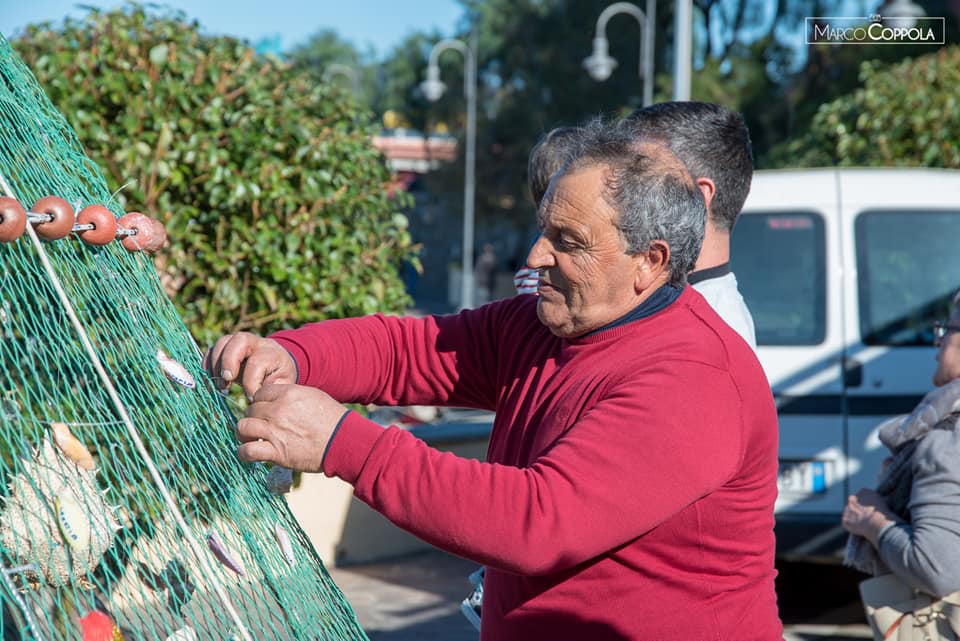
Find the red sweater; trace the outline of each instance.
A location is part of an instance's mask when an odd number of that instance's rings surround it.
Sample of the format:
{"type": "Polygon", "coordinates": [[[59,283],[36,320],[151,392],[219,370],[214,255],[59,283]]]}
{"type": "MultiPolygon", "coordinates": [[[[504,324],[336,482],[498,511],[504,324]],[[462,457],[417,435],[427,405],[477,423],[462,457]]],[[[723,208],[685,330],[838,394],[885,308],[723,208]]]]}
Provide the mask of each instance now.
{"type": "Polygon", "coordinates": [[[353,484],[357,496],[400,526],[442,549],[486,565],[482,640],[771,641],[782,638],[774,588],[773,506],[776,494],[777,416],[766,378],[751,350],[689,286],[674,303],[654,315],[571,341],[553,336],[536,318],[536,297],[520,296],[455,315],[416,319],[379,316],[315,324],[274,335],[298,361],[301,384],[319,387],[341,401],[392,405],[425,404],[475,407],[496,410],[486,463],[436,451],[402,429],[381,427],[354,413],[348,414],[328,448],[323,470],[353,484]]]}

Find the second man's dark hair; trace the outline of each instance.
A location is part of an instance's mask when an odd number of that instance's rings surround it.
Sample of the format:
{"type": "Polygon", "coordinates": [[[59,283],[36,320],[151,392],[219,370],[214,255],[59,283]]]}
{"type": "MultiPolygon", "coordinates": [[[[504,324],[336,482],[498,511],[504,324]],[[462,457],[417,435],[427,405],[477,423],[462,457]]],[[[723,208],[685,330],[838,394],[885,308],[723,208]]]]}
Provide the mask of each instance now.
{"type": "Polygon", "coordinates": [[[716,190],[710,206],[710,218],[718,228],[728,231],[732,230],[749,192],[753,173],[753,158],[749,132],[741,115],[716,104],[692,101],[674,101],[655,104],[635,111],[626,119],[633,128],[634,135],[645,140],[662,141],[685,164],[694,178],[710,178],[714,183],[716,190]]]}

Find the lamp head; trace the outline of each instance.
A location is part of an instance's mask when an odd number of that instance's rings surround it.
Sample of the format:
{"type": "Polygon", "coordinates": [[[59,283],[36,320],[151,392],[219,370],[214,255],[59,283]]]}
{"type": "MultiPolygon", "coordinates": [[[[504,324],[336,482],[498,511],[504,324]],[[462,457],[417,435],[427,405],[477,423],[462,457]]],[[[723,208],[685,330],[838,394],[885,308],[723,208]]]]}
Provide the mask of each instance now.
{"type": "Polygon", "coordinates": [[[593,79],[599,82],[604,81],[609,78],[613,71],[617,66],[617,61],[608,55],[608,42],[605,37],[600,36],[593,39],[593,49],[592,54],[583,61],[583,65],[593,79]]]}
{"type": "Polygon", "coordinates": [[[439,75],[440,71],[438,66],[430,65],[427,69],[425,80],[420,84],[420,88],[423,94],[428,101],[433,102],[439,100],[442,96],[446,89],[446,85],[440,80],[439,75]]]}
{"type": "Polygon", "coordinates": [[[916,25],[916,18],[925,16],[926,14],[923,8],[910,0],[886,0],[877,8],[877,13],[883,17],[886,24],[892,27],[897,27],[909,29],[916,25]]]}

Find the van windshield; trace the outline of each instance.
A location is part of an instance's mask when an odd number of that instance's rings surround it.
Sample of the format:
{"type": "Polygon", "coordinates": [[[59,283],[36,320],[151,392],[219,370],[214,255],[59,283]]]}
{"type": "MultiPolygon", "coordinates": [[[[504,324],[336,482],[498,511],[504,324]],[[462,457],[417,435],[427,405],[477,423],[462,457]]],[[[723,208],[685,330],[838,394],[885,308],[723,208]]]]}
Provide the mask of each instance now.
{"type": "Polygon", "coordinates": [[[950,299],[960,286],[960,253],[957,248],[960,237],[960,211],[865,211],[857,216],[855,224],[857,256],[859,313],[861,338],[865,345],[910,346],[930,346],[933,340],[932,323],[948,317],[950,299]]]}

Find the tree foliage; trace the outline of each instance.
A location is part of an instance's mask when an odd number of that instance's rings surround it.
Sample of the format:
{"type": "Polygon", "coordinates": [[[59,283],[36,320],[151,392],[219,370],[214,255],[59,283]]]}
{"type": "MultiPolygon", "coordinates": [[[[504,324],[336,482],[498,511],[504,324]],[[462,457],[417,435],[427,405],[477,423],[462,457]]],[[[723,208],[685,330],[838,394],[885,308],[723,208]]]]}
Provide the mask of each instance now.
{"type": "Polygon", "coordinates": [[[293,49],[287,56],[288,61],[297,70],[310,75],[318,82],[328,83],[351,95],[360,105],[372,105],[377,95],[380,82],[372,51],[359,52],[352,43],[341,38],[337,32],[330,29],[320,29],[301,45],[293,49]]]}
{"type": "Polygon", "coordinates": [[[111,13],[92,10],[82,19],[29,27],[14,44],[55,104],[66,115],[90,155],[119,189],[117,197],[126,210],[141,210],[164,221],[172,242],[156,260],[162,279],[195,336],[203,342],[235,328],[265,332],[308,321],[403,308],[408,300],[396,271],[401,261],[414,257],[405,217],[400,211],[408,202],[387,196],[390,177],[381,155],[370,145],[369,115],[342,93],[277,60],[257,57],[243,41],[203,35],[179,13],[156,14],[133,5],[111,13]]]}
{"type": "MultiPolygon", "coordinates": [[[[479,67],[477,147],[477,213],[481,236],[502,222],[519,228],[532,227],[533,211],[524,182],[528,152],[539,136],[553,127],[580,123],[599,114],[624,114],[641,105],[643,84],[639,74],[640,27],[629,15],[614,15],[605,30],[611,54],[620,64],[605,82],[594,81],[583,68],[583,61],[591,52],[596,22],[603,7],[590,0],[462,0],[466,14],[460,32],[451,36],[466,41],[472,28],[479,35],[479,67]]],[[[803,0],[769,6],[762,0],[740,0],[724,3],[702,0],[698,4],[698,43],[692,92],[695,99],[714,101],[745,112],[761,152],[785,136],[783,124],[792,117],[782,97],[784,87],[778,83],[795,63],[796,50],[784,44],[783,35],[775,26],[801,25],[820,0],[803,0]]],[[[449,89],[437,103],[428,103],[419,92],[431,46],[442,38],[439,34],[413,33],[379,64],[379,88],[370,104],[376,112],[398,111],[409,126],[428,131],[443,122],[462,142],[465,129],[462,56],[451,51],[440,58],[441,77],[449,89]]],[[[670,100],[672,85],[673,12],[670,3],[658,2],[655,34],[656,100],[670,100]]],[[[464,172],[462,154],[460,162],[429,174],[423,184],[453,212],[459,211],[464,172]]],[[[303,48],[314,51],[331,50],[329,39],[320,34],[303,48]]],[[[525,247],[499,248],[519,255],[525,247]]],[[[356,54],[342,53],[342,60],[357,59],[356,54]]]]}
{"type": "MultiPolygon", "coordinates": [[[[477,138],[477,240],[493,239],[500,250],[519,255],[525,247],[503,247],[508,236],[497,232],[506,223],[518,228],[532,228],[532,206],[526,194],[525,173],[528,152],[540,134],[556,126],[576,124],[599,114],[624,114],[641,105],[642,85],[638,68],[640,28],[631,16],[615,15],[605,29],[611,55],[620,63],[608,80],[598,83],[588,76],[581,63],[590,52],[597,18],[605,5],[589,0],[460,0],[466,15],[455,38],[466,40],[471,29],[479,35],[479,100],[477,138]]],[[[877,71],[906,57],[930,53],[931,46],[803,47],[806,16],[834,15],[835,5],[827,0],[695,0],[692,99],[719,103],[743,113],[751,132],[758,168],[783,163],[788,157],[769,155],[786,141],[807,135],[819,106],[848,93],[857,87],[860,64],[871,59],[877,71]]],[[[400,112],[411,126],[429,131],[438,122],[449,124],[451,132],[463,142],[465,105],[462,89],[463,60],[451,53],[441,58],[441,76],[449,89],[438,103],[427,103],[418,91],[431,45],[441,38],[416,32],[386,57],[380,68],[380,93],[371,104],[378,113],[388,109],[400,112]]],[[[674,19],[673,4],[662,0],[657,3],[655,53],[656,101],[672,99],[674,19]]],[[[461,162],[429,174],[422,183],[453,212],[460,212],[464,170],[461,162]]],[[[956,30],[941,0],[918,0],[930,16],[947,15],[947,41],[955,41],[956,30]]],[[[861,3],[865,15],[876,2],[861,3]]],[[[634,2],[646,12],[645,1],[634,2]]]]}
{"type": "Polygon", "coordinates": [[[861,87],[851,93],[823,105],[818,110],[808,134],[781,146],[773,156],[780,165],[823,166],[901,166],[905,165],[960,168],[960,102],[955,91],[960,79],[960,46],[953,46],[888,68],[877,62],[863,62],[860,73],[861,87]]]}
{"type": "Polygon", "coordinates": [[[290,62],[299,67],[312,70],[322,76],[325,68],[332,64],[341,64],[356,67],[362,64],[365,57],[349,42],[340,37],[336,31],[324,28],[316,32],[303,44],[293,49],[289,55],[290,62]]]}

